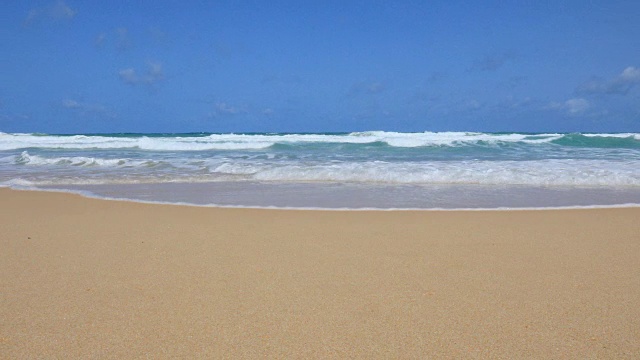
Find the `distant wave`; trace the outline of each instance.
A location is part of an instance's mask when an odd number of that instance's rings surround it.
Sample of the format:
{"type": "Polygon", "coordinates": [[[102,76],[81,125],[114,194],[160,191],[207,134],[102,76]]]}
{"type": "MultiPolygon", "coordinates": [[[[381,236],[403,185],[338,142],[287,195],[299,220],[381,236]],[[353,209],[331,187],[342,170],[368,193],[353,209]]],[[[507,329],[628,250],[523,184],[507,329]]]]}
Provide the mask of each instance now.
{"type": "Polygon", "coordinates": [[[626,133],[622,134],[567,134],[557,139],[551,140],[555,144],[566,146],[603,148],[640,148],[640,135],[632,133],[626,133]]]}
{"type": "Polygon", "coordinates": [[[544,134],[456,132],[435,132],[407,133],[376,131],[342,134],[146,134],[64,135],[18,134],[0,133],[0,150],[18,150],[34,148],[47,149],[136,149],[152,151],[188,151],[265,149],[277,145],[291,145],[302,146],[318,144],[344,144],[369,145],[380,143],[399,148],[481,146],[516,143],[529,145],[546,144],[577,147],[603,147],[640,148],[640,133],[608,134],[558,134],[554,133],[544,134]]]}

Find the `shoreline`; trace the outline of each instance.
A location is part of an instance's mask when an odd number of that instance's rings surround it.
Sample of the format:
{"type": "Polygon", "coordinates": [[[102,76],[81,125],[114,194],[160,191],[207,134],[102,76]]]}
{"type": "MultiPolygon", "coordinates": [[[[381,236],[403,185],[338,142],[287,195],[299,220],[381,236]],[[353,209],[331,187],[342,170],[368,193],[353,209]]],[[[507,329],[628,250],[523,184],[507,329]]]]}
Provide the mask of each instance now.
{"type": "Polygon", "coordinates": [[[601,358],[634,359],[640,357],[640,237],[640,208],[584,209],[541,211],[286,211],[270,209],[229,209],[106,201],[63,193],[0,189],[0,352],[11,358],[130,358],[153,357],[204,358],[302,357],[307,358],[419,358],[601,358]]]}
{"type": "Polygon", "coordinates": [[[14,191],[57,193],[76,195],[89,199],[155,205],[166,205],[192,207],[200,208],[231,209],[271,210],[294,211],[326,211],[349,212],[401,212],[405,211],[410,212],[418,212],[422,211],[431,212],[465,212],[469,211],[473,212],[477,211],[481,212],[488,211],[535,211],[558,210],[576,210],[640,208],[640,203],[628,203],[596,205],[541,206],[539,207],[497,207],[449,208],[437,207],[429,208],[367,207],[352,208],[344,207],[314,207],[239,205],[211,204],[201,204],[185,202],[175,202],[134,199],[123,197],[114,197],[102,196],[86,190],[78,190],[55,188],[34,188],[20,185],[16,186],[8,185],[0,185],[0,189],[6,189],[14,191]]]}

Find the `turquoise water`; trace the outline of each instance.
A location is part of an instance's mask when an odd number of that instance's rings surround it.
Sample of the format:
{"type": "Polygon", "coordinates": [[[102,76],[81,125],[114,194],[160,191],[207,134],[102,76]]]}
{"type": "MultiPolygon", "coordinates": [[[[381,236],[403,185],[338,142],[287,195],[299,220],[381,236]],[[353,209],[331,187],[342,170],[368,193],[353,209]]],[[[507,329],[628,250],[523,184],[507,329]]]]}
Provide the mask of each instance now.
{"type": "Polygon", "coordinates": [[[612,134],[555,134],[441,132],[405,133],[373,131],[353,133],[306,134],[223,134],[201,133],[177,134],[74,134],[64,135],[0,133],[0,185],[27,188],[50,188],[87,191],[95,195],[151,201],[248,206],[419,208],[450,207],[495,207],[605,205],[640,202],[640,137],[638,133],[612,134]]]}

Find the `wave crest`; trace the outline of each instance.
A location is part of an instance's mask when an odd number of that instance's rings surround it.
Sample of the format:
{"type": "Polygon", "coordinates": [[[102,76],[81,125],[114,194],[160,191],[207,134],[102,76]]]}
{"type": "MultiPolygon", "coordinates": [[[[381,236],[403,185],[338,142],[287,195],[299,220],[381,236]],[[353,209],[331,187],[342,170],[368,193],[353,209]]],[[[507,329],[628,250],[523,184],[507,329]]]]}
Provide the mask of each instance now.
{"type": "Polygon", "coordinates": [[[135,149],[154,151],[186,151],[266,149],[277,144],[297,145],[318,144],[362,144],[383,143],[389,146],[402,148],[423,147],[438,147],[445,146],[452,147],[497,144],[519,143],[531,145],[551,143],[558,145],[594,147],[607,146],[640,147],[640,134],[635,133],[615,134],[559,134],[555,133],[541,134],[461,132],[432,132],[408,133],[377,131],[368,131],[345,134],[212,134],[196,136],[192,134],[146,135],[73,135],[67,136],[0,133],[0,150],[12,150],[33,148],[52,149],[135,149]]]}

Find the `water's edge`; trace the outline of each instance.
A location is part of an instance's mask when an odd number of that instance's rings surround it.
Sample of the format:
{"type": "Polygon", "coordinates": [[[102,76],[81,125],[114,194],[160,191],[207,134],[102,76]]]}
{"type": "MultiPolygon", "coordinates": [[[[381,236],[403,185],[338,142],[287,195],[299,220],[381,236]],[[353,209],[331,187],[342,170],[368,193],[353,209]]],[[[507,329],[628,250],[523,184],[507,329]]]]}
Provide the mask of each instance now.
{"type": "Polygon", "coordinates": [[[371,211],[382,212],[433,212],[482,211],[542,211],[575,210],[610,209],[640,208],[640,202],[613,204],[550,206],[494,207],[460,207],[450,208],[434,207],[430,208],[424,207],[409,208],[381,207],[309,207],[287,206],[257,206],[247,205],[205,204],[200,204],[184,202],[175,202],[151,200],[135,199],[124,197],[103,196],[86,190],[80,190],[53,188],[40,188],[20,186],[12,186],[0,185],[0,188],[6,188],[16,191],[43,192],[61,193],[77,195],[86,198],[99,200],[146,204],[156,205],[204,208],[235,209],[271,210],[284,211],[336,211],[340,212],[344,211],[367,212],[371,211]]]}

